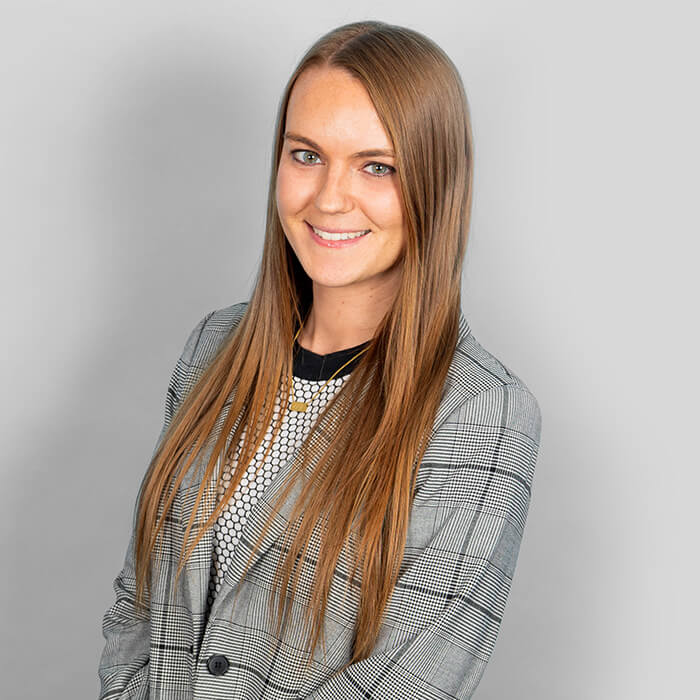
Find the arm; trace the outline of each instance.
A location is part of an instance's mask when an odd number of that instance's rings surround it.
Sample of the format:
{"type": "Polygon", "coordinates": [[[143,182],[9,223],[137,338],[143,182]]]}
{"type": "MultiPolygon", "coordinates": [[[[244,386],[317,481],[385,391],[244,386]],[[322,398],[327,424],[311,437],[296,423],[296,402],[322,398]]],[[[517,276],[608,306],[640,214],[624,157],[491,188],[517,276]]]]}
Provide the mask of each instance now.
{"type": "Polygon", "coordinates": [[[370,656],[329,679],[307,696],[308,700],[348,700],[392,698],[423,700],[471,698],[493,650],[512,580],[529,505],[531,484],[540,441],[541,415],[536,399],[524,386],[506,385],[483,391],[462,404],[437,430],[419,473],[401,574],[386,610],[377,645],[370,656]]]}
{"type": "MultiPolygon", "coordinates": [[[[132,520],[132,531],[126,553],[123,567],[113,583],[116,600],[104,615],[102,626],[103,635],[106,641],[99,664],[98,673],[101,685],[99,700],[148,698],[149,691],[148,682],[150,651],[150,615],[136,612],[135,603],[135,576],[133,555],[134,535],[139,499],[145,478],[144,474],[137,497],[132,520]]],[[[157,450],[177,410],[182,402],[192,358],[203,328],[211,314],[207,314],[193,329],[171,375],[166,396],[164,422],[153,453],[157,450]]]]}

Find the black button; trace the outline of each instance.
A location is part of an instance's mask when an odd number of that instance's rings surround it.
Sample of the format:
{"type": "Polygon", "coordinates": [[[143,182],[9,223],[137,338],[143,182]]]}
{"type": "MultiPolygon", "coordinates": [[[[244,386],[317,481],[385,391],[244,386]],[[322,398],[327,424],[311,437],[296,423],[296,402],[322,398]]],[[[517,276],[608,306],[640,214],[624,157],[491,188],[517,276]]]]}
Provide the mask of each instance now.
{"type": "Polygon", "coordinates": [[[222,675],[226,673],[229,667],[228,659],[223,655],[212,655],[207,662],[208,671],[213,675],[222,675]]]}

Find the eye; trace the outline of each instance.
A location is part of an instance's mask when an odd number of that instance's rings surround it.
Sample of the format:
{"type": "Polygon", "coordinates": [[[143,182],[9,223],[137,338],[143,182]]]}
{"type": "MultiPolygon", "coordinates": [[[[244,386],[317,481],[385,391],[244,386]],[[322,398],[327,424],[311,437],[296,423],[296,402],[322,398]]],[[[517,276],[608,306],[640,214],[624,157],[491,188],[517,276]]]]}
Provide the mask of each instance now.
{"type": "MultiPolygon", "coordinates": [[[[313,165],[320,161],[312,160],[320,158],[316,152],[306,149],[296,149],[291,151],[291,158],[302,165],[313,165]]],[[[394,167],[378,162],[373,162],[366,165],[364,169],[371,168],[375,170],[367,173],[375,177],[384,177],[396,172],[394,167]]]]}
{"type": "Polygon", "coordinates": [[[391,166],[378,162],[374,162],[367,165],[366,168],[382,168],[385,170],[379,172],[375,171],[368,173],[376,177],[384,177],[391,174],[395,172],[395,168],[391,166]]]}
{"type": "Polygon", "coordinates": [[[296,154],[309,154],[314,158],[318,158],[318,154],[312,151],[303,149],[296,149],[291,152],[292,158],[298,162],[305,164],[315,164],[314,162],[310,162],[305,155],[301,159],[296,157],[296,154]]]}

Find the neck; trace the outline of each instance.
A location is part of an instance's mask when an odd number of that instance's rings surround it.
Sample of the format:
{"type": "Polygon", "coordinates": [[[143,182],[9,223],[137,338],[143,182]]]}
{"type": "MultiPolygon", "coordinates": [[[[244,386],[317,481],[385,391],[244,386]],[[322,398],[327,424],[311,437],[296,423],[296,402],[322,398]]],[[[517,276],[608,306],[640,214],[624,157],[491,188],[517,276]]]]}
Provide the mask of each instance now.
{"type": "Polygon", "coordinates": [[[364,294],[353,293],[341,288],[318,287],[314,281],[314,294],[311,308],[297,341],[301,347],[321,355],[356,346],[371,339],[394,301],[394,295],[386,295],[379,292],[364,294]]]}

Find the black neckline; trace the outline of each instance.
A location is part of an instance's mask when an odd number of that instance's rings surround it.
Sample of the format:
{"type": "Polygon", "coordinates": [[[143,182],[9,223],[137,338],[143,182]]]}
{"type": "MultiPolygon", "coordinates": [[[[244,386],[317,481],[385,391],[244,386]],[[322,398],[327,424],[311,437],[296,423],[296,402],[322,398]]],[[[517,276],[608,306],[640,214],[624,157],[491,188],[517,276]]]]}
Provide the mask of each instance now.
{"type": "MultiPolygon", "coordinates": [[[[322,355],[313,352],[299,345],[298,341],[295,339],[293,347],[293,375],[299,378],[316,381],[326,381],[344,364],[372,341],[366,341],[358,345],[322,355]]],[[[343,377],[350,373],[356,366],[362,357],[358,356],[351,362],[340,370],[334,377],[343,377]]]]}

